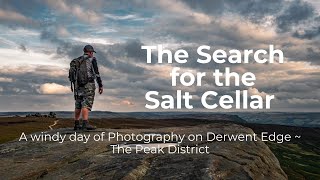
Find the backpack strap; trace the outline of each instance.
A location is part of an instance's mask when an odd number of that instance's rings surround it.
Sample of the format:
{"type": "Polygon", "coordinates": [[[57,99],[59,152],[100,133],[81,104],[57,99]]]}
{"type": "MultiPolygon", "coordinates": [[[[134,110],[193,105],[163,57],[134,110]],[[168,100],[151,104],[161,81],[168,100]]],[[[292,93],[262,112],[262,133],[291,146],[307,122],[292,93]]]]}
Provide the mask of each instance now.
{"type": "Polygon", "coordinates": [[[74,90],[73,86],[73,82],[71,82],[71,89],[72,93],[74,90]]]}
{"type": "Polygon", "coordinates": [[[96,74],[93,66],[93,62],[94,58],[92,57],[91,59],[90,57],[91,67],[93,74],[93,78],[96,79],[96,74]]]}

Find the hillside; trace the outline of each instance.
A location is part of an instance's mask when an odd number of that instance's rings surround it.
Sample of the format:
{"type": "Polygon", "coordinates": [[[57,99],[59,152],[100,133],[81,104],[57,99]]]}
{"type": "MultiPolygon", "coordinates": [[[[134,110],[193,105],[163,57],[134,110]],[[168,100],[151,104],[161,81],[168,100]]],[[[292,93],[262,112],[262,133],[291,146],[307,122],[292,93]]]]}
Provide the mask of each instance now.
{"type": "MultiPolygon", "coordinates": [[[[120,179],[227,179],[287,179],[287,176],[281,168],[279,162],[268,147],[262,141],[234,142],[219,142],[215,141],[211,142],[183,142],[183,146],[195,146],[195,144],[209,147],[209,154],[144,154],[140,153],[136,154],[113,154],[109,145],[118,143],[120,142],[104,141],[83,143],[67,141],[63,143],[53,142],[22,142],[12,141],[0,145],[0,150],[1,165],[0,174],[6,179],[33,179],[41,177],[48,179],[64,178],[75,179],[103,179],[107,178],[120,179]]],[[[117,131],[124,133],[167,133],[174,132],[180,134],[200,133],[204,135],[208,132],[234,134],[240,133],[253,134],[252,130],[242,126],[230,123],[215,123],[213,124],[208,124],[179,127],[168,127],[144,129],[100,129],[94,132],[82,132],[85,134],[91,134],[104,132],[117,131]]],[[[69,134],[74,132],[69,129],[64,128],[48,131],[52,134],[58,131],[63,134],[69,134]]]]}

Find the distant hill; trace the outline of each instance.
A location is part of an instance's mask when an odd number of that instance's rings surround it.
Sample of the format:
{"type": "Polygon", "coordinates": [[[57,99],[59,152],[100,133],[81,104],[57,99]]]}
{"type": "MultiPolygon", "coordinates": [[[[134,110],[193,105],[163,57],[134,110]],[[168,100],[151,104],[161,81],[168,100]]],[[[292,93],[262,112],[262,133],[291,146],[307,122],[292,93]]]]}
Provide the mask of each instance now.
{"type": "Polygon", "coordinates": [[[238,112],[236,113],[231,113],[237,115],[248,122],[252,123],[265,124],[270,124],[287,125],[291,126],[310,127],[320,127],[320,113],[316,112],[238,112]]]}
{"type": "MultiPolygon", "coordinates": [[[[222,112],[171,112],[121,112],[99,111],[94,111],[90,113],[90,117],[95,118],[125,118],[148,119],[169,119],[167,118],[176,119],[194,118],[197,119],[207,119],[209,120],[218,116],[216,115],[221,115],[222,118],[224,114],[227,115],[234,115],[233,121],[242,122],[246,121],[250,123],[267,124],[274,124],[294,126],[309,127],[320,127],[320,113],[316,112],[222,112]]],[[[0,112],[0,117],[24,116],[37,113],[38,112],[0,112]]],[[[57,117],[60,118],[73,118],[73,112],[67,111],[56,111],[57,117]]],[[[40,112],[43,114],[47,114],[50,112],[40,112]]]]}

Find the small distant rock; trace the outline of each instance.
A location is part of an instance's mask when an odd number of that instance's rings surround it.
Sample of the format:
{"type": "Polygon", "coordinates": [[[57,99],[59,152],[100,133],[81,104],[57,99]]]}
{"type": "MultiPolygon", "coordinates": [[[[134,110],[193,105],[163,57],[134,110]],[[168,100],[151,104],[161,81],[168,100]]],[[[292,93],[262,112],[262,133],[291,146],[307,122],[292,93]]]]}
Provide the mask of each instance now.
{"type": "Polygon", "coordinates": [[[56,113],[52,112],[50,112],[48,116],[50,118],[56,118],[56,113]]]}

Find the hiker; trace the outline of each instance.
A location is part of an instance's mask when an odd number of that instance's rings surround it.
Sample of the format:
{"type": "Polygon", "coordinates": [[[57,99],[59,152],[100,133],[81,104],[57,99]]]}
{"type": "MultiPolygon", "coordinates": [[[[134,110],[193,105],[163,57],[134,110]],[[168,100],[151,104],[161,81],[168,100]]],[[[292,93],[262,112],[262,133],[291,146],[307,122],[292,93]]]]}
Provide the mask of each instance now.
{"type": "Polygon", "coordinates": [[[97,81],[99,88],[98,92],[101,94],[103,93],[103,87],[101,78],[99,72],[96,58],[95,58],[93,53],[96,53],[91,45],[86,45],[83,50],[84,51],[84,55],[72,60],[70,64],[69,77],[70,82],[71,80],[71,91],[74,92],[75,103],[74,122],[74,130],[93,130],[97,128],[89,124],[88,117],[93,105],[96,87],[95,83],[95,79],[97,81]],[[80,116],[82,113],[82,126],[80,126],[80,116]]]}

